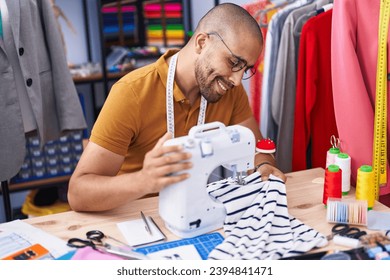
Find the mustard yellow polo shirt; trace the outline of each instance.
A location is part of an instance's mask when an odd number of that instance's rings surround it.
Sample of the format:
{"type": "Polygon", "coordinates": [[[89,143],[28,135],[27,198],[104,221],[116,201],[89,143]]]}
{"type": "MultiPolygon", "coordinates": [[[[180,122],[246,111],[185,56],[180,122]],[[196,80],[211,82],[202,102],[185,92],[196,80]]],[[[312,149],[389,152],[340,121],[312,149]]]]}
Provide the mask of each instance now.
{"type": "MultiPolygon", "coordinates": [[[[161,57],[154,63],[138,69],[131,72],[114,84],[96,121],[91,133],[90,141],[117,154],[125,156],[125,160],[118,174],[141,170],[145,154],[153,148],[157,142],[167,131],[166,116],[166,83],[168,71],[168,65],[165,60],[178,50],[170,50],[161,57]]],[[[252,114],[247,95],[243,87],[239,86],[232,89],[216,103],[212,104],[208,103],[206,113],[205,122],[220,121],[227,126],[239,123],[249,118],[252,114]]],[[[174,89],[174,99],[175,137],[187,135],[191,127],[197,124],[200,105],[200,96],[192,107],[175,82],[174,89]]]]}

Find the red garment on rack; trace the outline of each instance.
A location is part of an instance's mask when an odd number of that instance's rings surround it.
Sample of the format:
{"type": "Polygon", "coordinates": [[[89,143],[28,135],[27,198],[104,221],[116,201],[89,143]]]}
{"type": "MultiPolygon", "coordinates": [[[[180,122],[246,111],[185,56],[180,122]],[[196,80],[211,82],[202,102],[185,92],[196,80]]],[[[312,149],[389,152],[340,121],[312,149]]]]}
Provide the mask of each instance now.
{"type": "MultiPolygon", "coordinates": [[[[250,98],[250,102],[254,116],[258,124],[260,124],[261,93],[263,74],[264,52],[264,48],[254,66],[257,70],[254,76],[250,78],[249,84],[250,88],[250,92],[249,96],[250,98]]],[[[267,0],[254,1],[254,2],[243,5],[242,7],[246,10],[259,22],[259,12],[265,9],[271,3],[267,0]]],[[[263,34],[264,42],[265,47],[265,42],[267,30],[267,27],[262,27],[261,29],[263,34]]],[[[263,23],[267,24],[265,17],[263,23]]]]}
{"type": "Polygon", "coordinates": [[[296,98],[294,126],[293,149],[293,171],[303,170],[309,168],[321,167],[325,168],[327,150],[331,147],[329,138],[333,135],[338,136],[333,103],[331,68],[331,39],[332,17],[332,9],[308,20],[302,29],[298,59],[296,98]],[[311,162],[311,166],[306,165],[308,161],[311,162]],[[308,153],[309,143],[311,148],[308,153]]]}

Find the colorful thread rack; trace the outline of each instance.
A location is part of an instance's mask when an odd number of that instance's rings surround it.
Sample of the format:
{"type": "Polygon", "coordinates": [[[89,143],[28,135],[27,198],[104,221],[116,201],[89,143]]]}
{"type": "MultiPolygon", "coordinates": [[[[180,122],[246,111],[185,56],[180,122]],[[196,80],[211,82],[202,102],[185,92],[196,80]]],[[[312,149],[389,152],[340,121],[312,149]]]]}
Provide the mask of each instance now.
{"type": "Polygon", "coordinates": [[[360,225],[367,225],[367,201],[365,200],[346,199],[332,198],[328,198],[327,205],[327,221],[331,223],[340,223],[360,225]]]}

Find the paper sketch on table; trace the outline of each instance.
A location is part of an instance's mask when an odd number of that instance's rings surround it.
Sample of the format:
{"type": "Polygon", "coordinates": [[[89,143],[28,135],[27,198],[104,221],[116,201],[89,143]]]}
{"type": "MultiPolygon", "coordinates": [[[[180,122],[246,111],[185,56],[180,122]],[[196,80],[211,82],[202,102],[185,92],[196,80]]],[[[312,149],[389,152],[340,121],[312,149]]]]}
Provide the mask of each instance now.
{"type": "Polygon", "coordinates": [[[57,237],[31,225],[20,220],[15,220],[10,222],[1,224],[0,227],[0,259],[10,255],[21,250],[29,247],[34,244],[40,244],[49,251],[52,258],[56,258],[60,257],[64,255],[73,249],[67,246],[66,242],[57,237]]]}
{"type": "Polygon", "coordinates": [[[165,236],[157,226],[153,220],[149,216],[144,218],[148,220],[150,228],[152,235],[148,232],[142,219],[132,220],[124,222],[118,223],[117,225],[119,229],[125,238],[127,243],[132,246],[140,246],[150,244],[156,242],[163,241],[167,238],[165,236]]]}

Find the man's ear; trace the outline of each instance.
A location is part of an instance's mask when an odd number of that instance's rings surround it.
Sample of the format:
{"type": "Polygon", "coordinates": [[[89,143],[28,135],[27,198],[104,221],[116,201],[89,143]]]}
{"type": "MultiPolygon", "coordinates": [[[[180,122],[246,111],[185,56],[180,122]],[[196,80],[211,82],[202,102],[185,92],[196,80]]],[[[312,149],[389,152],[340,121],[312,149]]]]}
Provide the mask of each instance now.
{"type": "Polygon", "coordinates": [[[203,33],[197,33],[194,41],[196,53],[200,54],[205,46],[206,46],[206,40],[208,37],[208,35],[207,34],[202,32],[203,33]]]}

